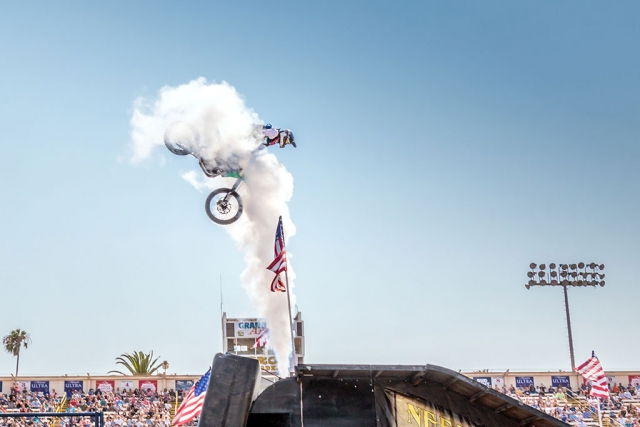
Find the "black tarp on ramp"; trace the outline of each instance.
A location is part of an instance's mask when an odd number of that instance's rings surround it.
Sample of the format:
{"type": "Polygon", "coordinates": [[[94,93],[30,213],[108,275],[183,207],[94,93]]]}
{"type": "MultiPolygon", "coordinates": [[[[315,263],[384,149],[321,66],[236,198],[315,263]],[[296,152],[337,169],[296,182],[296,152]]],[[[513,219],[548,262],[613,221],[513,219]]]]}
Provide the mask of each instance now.
{"type": "Polygon", "coordinates": [[[562,422],[453,371],[433,365],[417,366],[304,365],[299,365],[296,370],[297,378],[290,378],[277,382],[263,391],[253,404],[247,426],[302,427],[336,426],[341,427],[512,427],[555,427],[568,426],[562,422]]]}
{"type": "Polygon", "coordinates": [[[241,427],[246,425],[251,405],[259,391],[260,371],[259,361],[252,359],[229,354],[216,354],[212,366],[211,375],[201,413],[198,427],[241,427]]]}

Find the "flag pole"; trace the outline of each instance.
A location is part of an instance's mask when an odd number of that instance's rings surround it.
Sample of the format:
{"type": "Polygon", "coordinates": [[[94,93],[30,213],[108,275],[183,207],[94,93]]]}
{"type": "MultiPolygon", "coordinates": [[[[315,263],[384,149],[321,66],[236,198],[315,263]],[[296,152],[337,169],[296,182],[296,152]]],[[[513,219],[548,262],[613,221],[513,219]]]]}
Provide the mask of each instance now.
{"type": "Polygon", "coordinates": [[[292,346],[292,355],[293,367],[297,366],[297,358],[295,350],[295,344],[293,328],[293,320],[291,312],[291,308],[289,288],[288,274],[285,269],[285,278],[287,290],[286,291],[287,295],[288,309],[290,325],[290,330],[292,346]]]}
{"type": "MultiPolygon", "coordinates": [[[[288,308],[290,330],[292,349],[292,358],[293,364],[292,368],[297,365],[297,358],[295,350],[295,343],[293,329],[293,320],[291,312],[291,307],[289,287],[288,274],[288,265],[285,271],[286,292],[287,296],[288,308]]],[[[284,230],[284,225],[282,228],[283,242],[287,242],[286,241],[284,230]]],[[[282,221],[282,216],[280,216],[279,220],[282,221]]],[[[284,243],[285,251],[286,249],[286,243],[284,243]]],[[[287,265],[289,261],[287,257],[287,265]]]]}

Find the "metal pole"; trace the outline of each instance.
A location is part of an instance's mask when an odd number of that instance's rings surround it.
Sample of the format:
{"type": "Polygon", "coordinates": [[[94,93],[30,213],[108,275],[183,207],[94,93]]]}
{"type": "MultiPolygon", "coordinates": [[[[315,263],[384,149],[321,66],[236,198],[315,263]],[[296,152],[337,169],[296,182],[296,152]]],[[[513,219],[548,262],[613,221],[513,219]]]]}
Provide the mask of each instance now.
{"type": "MultiPolygon", "coordinates": [[[[295,348],[295,343],[293,329],[293,323],[291,311],[290,294],[289,289],[288,272],[286,269],[285,272],[286,290],[287,296],[288,308],[290,331],[292,347],[292,357],[293,365],[291,368],[295,367],[297,364],[297,358],[295,348]]],[[[282,229],[282,234],[283,244],[285,241],[284,226],[282,229]]],[[[278,220],[281,221],[282,217],[278,220]]],[[[285,252],[286,250],[286,244],[285,246],[285,252]]]]}
{"type": "Polygon", "coordinates": [[[289,286],[288,275],[287,270],[285,270],[286,290],[287,295],[288,309],[290,324],[290,330],[292,346],[292,355],[293,367],[297,366],[297,358],[295,348],[295,343],[293,329],[293,324],[291,312],[291,306],[290,299],[289,286]]]}
{"type": "Polygon", "coordinates": [[[565,304],[568,333],[569,347],[570,351],[571,367],[572,371],[575,371],[575,363],[573,343],[570,316],[568,297],[567,287],[565,284],[563,287],[565,304]]]}

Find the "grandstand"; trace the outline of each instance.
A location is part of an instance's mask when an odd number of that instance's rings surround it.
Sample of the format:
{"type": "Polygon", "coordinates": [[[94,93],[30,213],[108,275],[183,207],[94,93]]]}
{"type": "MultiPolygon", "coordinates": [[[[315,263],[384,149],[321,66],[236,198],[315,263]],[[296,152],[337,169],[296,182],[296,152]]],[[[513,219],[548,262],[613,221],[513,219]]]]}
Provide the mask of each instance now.
{"type": "MultiPolygon", "coordinates": [[[[39,416],[15,418],[0,416],[0,427],[83,427],[96,424],[92,417],[72,415],[81,412],[101,413],[104,417],[104,425],[95,427],[170,427],[177,408],[183,397],[201,374],[189,375],[121,376],[88,374],[84,376],[66,376],[0,377],[0,414],[50,413],[51,417],[39,416]]],[[[640,427],[640,371],[614,371],[606,372],[611,392],[610,398],[602,403],[590,397],[589,386],[578,373],[561,371],[537,372],[502,372],[476,371],[461,374],[494,392],[500,393],[569,424],[584,427],[601,425],[607,427],[640,427]]],[[[259,318],[227,318],[225,313],[222,317],[224,353],[247,357],[258,360],[262,374],[260,392],[282,379],[275,374],[274,356],[265,346],[252,348],[264,325],[259,318]]],[[[298,364],[304,364],[304,325],[300,312],[295,317],[295,339],[298,364]]]]}
{"type": "MultiPolygon", "coordinates": [[[[149,377],[115,376],[92,376],[61,376],[39,377],[0,377],[0,413],[40,412],[61,413],[71,413],[84,410],[103,412],[105,416],[105,427],[168,427],[182,396],[200,375],[161,375],[149,377]]],[[[601,413],[603,426],[640,427],[640,372],[622,371],[606,372],[610,382],[611,398],[600,405],[595,400],[590,398],[588,385],[583,384],[579,374],[558,371],[550,372],[468,372],[463,375],[482,384],[573,425],[584,426],[598,426],[597,408],[601,413]]],[[[87,425],[91,420],[60,419],[56,421],[41,422],[42,427],[70,427],[87,425]]],[[[0,426],[26,427],[26,420],[19,421],[0,418],[0,426]]],[[[279,379],[272,374],[262,385],[262,389],[279,379]]]]}

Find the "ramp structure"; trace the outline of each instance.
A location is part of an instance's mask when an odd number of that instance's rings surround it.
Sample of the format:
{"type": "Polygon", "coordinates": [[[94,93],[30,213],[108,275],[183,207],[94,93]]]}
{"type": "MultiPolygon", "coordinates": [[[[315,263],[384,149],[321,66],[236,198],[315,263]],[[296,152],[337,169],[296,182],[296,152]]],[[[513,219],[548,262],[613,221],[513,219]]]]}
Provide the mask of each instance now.
{"type": "Polygon", "coordinates": [[[205,427],[464,427],[567,427],[565,423],[451,370],[433,365],[418,366],[356,365],[298,365],[294,377],[287,378],[270,385],[258,396],[260,374],[258,361],[237,355],[217,354],[214,359],[211,377],[198,427],[205,427]]]}
{"type": "Polygon", "coordinates": [[[200,427],[241,427],[246,425],[249,415],[251,405],[259,392],[260,366],[258,361],[253,359],[229,354],[215,354],[211,374],[198,425],[200,427]]]}
{"type": "Polygon", "coordinates": [[[298,365],[296,372],[297,377],[280,381],[265,389],[253,404],[247,426],[308,427],[330,426],[339,427],[494,427],[555,427],[568,426],[563,422],[451,370],[434,365],[418,366],[324,365],[298,365]]]}

